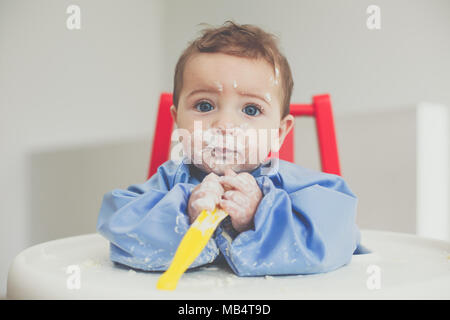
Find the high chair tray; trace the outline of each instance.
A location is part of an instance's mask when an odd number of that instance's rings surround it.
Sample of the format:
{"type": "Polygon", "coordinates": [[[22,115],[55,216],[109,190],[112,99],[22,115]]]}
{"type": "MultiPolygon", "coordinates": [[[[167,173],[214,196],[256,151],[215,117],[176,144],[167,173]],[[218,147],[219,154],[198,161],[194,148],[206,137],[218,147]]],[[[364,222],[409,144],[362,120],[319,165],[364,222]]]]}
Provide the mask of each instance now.
{"type": "Polygon", "coordinates": [[[160,291],[156,289],[156,283],[162,272],[149,272],[134,270],[124,266],[112,263],[109,259],[109,242],[98,234],[90,234],[56,240],[33,246],[21,252],[13,261],[8,274],[7,298],[12,299],[402,299],[450,299],[450,243],[418,237],[414,235],[379,231],[362,230],[362,244],[372,251],[368,254],[354,255],[350,264],[329,273],[306,275],[251,277],[238,277],[225,265],[208,265],[186,272],[182,277],[175,291],[160,291]]]}

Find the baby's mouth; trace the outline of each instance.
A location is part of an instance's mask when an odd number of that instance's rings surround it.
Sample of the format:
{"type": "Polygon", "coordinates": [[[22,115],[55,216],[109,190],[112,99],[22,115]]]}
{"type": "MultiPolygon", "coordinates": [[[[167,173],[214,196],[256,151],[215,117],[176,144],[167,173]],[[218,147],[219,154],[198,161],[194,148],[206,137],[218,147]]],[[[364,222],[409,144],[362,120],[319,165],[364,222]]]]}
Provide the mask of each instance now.
{"type": "Polygon", "coordinates": [[[215,157],[224,157],[228,154],[234,154],[238,151],[226,148],[224,148],[216,147],[211,150],[211,155],[215,157]]]}

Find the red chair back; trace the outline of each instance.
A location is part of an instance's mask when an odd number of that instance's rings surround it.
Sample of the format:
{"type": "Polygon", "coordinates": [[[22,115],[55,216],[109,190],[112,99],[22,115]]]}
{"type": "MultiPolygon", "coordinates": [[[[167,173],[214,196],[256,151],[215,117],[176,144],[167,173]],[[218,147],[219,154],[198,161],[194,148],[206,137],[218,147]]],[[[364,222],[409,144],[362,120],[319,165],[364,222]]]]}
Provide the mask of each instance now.
{"type": "MultiPolygon", "coordinates": [[[[290,112],[294,117],[301,116],[311,116],[315,118],[321,164],[321,168],[323,172],[341,175],[335,130],[330,97],[328,94],[313,96],[312,104],[290,104],[290,112]]],[[[149,178],[156,172],[158,167],[169,159],[171,142],[171,135],[173,130],[174,122],[171,116],[170,109],[172,102],[172,93],[161,93],[153,141],[148,177],[149,178]]],[[[294,127],[286,137],[279,151],[279,158],[290,162],[294,162],[294,149],[295,145],[294,140],[294,127]]],[[[270,153],[269,157],[277,156],[270,153]]]]}

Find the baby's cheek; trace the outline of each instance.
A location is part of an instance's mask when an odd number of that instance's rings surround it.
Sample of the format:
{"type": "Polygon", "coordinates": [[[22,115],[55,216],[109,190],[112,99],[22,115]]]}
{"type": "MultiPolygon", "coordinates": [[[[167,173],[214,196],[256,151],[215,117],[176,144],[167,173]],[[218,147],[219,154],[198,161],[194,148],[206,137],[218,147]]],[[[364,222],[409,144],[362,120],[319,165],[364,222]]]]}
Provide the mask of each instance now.
{"type": "Polygon", "coordinates": [[[255,133],[247,136],[246,142],[245,153],[248,163],[254,164],[258,164],[262,162],[266,159],[274,145],[278,145],[279,144],[272,141],[278,141],[277,130],[273,129],[259,128],[254,130],[255,133]]]}

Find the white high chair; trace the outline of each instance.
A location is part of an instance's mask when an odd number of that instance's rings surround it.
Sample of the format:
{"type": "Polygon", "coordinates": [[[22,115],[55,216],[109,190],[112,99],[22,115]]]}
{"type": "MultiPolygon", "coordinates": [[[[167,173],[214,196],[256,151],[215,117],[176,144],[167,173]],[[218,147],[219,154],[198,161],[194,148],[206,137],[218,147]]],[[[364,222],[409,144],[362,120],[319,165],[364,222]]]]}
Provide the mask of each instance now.
{"type": "Polygon", "coordinates": [[[160,291],[156,289],[156,283],[161,273],[138,271],[114,264],[109,259],[109,245],[107,240],[97,234],[91,234],[51,241],[31,247],[23,251],[13,260],[8,276],[7,299],[201,299],[205,300],[216,299],[450,299],[450,263],[449,259],[450,243],[422,238],[413,235],[388,232],[361,230],[365,245],[373,251],[368,254],[354,255],[350,264],[328,273],[311,275],[256,277],[237,277],[226,265],[206,266],[186,272],[182,277],[175,291],[160,291]]]}

